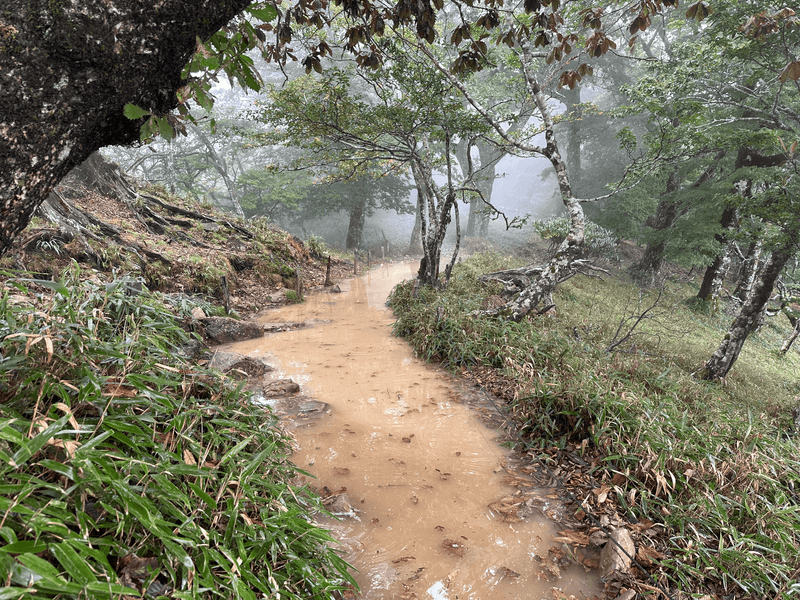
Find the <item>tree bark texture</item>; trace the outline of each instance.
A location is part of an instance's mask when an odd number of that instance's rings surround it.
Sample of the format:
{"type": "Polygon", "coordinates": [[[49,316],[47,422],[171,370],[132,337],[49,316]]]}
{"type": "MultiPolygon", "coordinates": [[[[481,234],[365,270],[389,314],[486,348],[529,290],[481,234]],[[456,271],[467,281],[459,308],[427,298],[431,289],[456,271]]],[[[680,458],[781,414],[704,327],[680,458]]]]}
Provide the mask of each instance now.
{"type": "Polygon", "coordinates": [[[714,380],[725,377],[737,359],[746,339],[758,326],[760,318],[773,290],[774,285],[785,265],[796,251],[800,231],[796,224],[784,227],[782,242],[773,250],[751,292],[734,320],[721,344],[706,363],[703,372],[703,379],[714,380]]]}
{"type": "Polygon", "coordinates": [[[581,137],[581,87],[579,83],[574,89],[564,88],[562,91],[565,97],[566,113],[570,118],[568,122],[568,135],[566,156],[571,185],[573,190],[580,194],[581,192],[580,180],[582,172],[581,137]]]}
{"type": "Polygon", "coordinates": [[[742,265],[739,281],[733,295],[740,301],[744,303],[753,287],[758,272],[758,268],[763,242],[763,238],[760,237],[751,243],[744,261],[742,265]]]}
{"type": "Polygon", "coordinates": [[[251,0],[121,0],[58,2],[43,0],[5,0],[0,15],[0,254],[6,251],[20,231],[26,227],[35,208],[45,199],[62,177],[101,147],[114,144],[124,145],[138,141],[141,122],[127,119],[122,112],[126,102],[163,116],[178,105],[177,91],[185,82],[181,73],[196,48],[196,38],[207,39],[248,5],[251,0]]]}
{"type": "Polygon", "coordinates": [[[722,253],[716,256],[713,262],[706,269],[697,297],[706,301],[714,299],[713,293],[716,288],[717,292],[721,287],[721,279],[724,275],[724,270],[730,262],[728,251],[728,233],[734,230],[738,221],[736,207],[730,206],[724,210],[720,219],[720,224],[723,229],[722,233],[715,236],[718,242],[724,244],[722,253]]]}

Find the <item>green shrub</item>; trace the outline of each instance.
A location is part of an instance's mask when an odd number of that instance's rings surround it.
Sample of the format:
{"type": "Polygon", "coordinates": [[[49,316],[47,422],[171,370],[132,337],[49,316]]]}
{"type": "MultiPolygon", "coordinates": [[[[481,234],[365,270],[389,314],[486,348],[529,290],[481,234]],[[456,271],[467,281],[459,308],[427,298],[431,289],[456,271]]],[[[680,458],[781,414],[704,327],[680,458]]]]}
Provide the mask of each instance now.
{"type": "Polygon", "coordinates": [[[322,508],[317,498],[288,484],[298,471],[288,459],[290,445],[270,411],[257,406],[226,377],[181,359],[181,347],[190,340],[170,312],[150,294],[127,294],[122,281],[108,284],[79,283],[75,272],[67,282],[12,281],[22,292],[43,288],[35,310],[10,304],[6,295],[0,302],[0,573],[3,598],[119,598],[122,594],[182,598],[248,598],[265,597],[329,599],[334,591],[354,585],[345,562],[328,547],[329,534],[311,524],[312,515],[322,508]]]}
{"type": "Polygon", "coordinates": [[[511,390],[508,410],[526,452],[549,459],[555,447],[590,463],[593,480],[608,486],[617,511],[632,522],[650,520],[666,532],[660,539],[665,557],[654,567],[654,577],[676,589],[696,593],[717,588],[736,598],[789,598],[798,592],[800,534],[798,433],[789,428],[788,410],[796,405],[798,352],[779,357],[774,351],[791,329],[786,319],[776,319],[749,340],[725,385],[710,385],[691,376],[725,335],[730,317],[695,311],[682,300],[691,293],[688,287],[669,283],[662,291],[644,290],[617,280],[576,277],[558,287],[555,296],[557,316],[530,317],[517,324],[479,315],[482,300],[499,289],[478,282],[479,274],[515,266],[501,257],[482,255],[456,266],[449,286],[440,290],[421,288],[414,294],[410,282],[396,287],[389,302],[396,315],[395,332],[407,338],[419,356],[458,369],[475,366],[494,369],[511,390]],[[627,343],[614,352],[606,351],[621,322],[654,304],[657,297],[662,317],[642,322],[627,343]]]}

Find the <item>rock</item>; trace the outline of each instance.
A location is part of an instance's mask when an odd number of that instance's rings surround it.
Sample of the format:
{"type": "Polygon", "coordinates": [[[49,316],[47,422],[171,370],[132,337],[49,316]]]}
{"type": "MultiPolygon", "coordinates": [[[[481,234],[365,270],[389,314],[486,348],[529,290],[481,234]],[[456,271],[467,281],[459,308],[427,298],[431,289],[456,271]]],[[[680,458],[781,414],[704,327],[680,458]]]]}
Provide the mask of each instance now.
{"type": "Polygon", "coordinates": [[[635,555],[635,545],[628,530],[624,528],[619,528],[610,533],[609,540],[603,548],[601,553],[600,564],[601,577],[605,577],[616,571],[623,573],[629,573],[632,559],[635,555]]]}
{"type": "Polygon", "coordinates": [[[282,379],[280,380],[265,380],[262,389],[263,393],[265,397],[273,397],[284,396],[297,393],[301,390],[299,384],[290,379],[282,379]]]}
{"type": "Polygon", "coordinates": [[[342,493],[343,494],[337,494],[324,499],[323,503],[329,512],[337,516],[355,516],[355,512],[350,501],[346,494],[342,493]]]}
{"type": "Polygon", "coordinates": [[[261,358],[251,358],[235,352],[226,352],[216,351],[209,362],[209,367],[215,369],[228,373],[234,374],[238,372],[241,376],[237,378],[252,377],[260,377],[274,369],[261,358]]]}
{"type": "Polygon", "coordinates": [[[623,592],[622,592],[617,596],[615,600],[634,600],[636,596],[636,592],[633,590],[629,589],[623,592]]]}
{"type": "Polygon", "coordinates": [[[195,339],[190,341],[180,349],[179,354],[188,359],[194,361],[198,360],[206,349],[206,346],[200,341],[195,339]]]}
{"type": "Polygon", "coordinates": [[[193,308],[191,312],[191,316],[195,319],[199,320],[202,319],[207,318],[207,316],[201,307],[197,307],[193,308]]]}
{"type": "Polygon", "coordinates": [[[330,288],[329,293],[341,293],[342,290],[341,289],[338,284],[330,288]]]}
{"type": "Polygon", "coordinates": [[[207,317],[199,320],[204,326],[206,336],[211,343],[220,344],[242,341],[263,336],[263,329],[259,324],[249,321],[239,321],[235,319],[227,317],[207,317]]]}
{"type": "Polygon", "coordinates": [[[279,323],[263,323],[262,326],[264,333],[276,333],[286,331],[299,329],[304,327],[305,323],[295,322],[283,322],[279,323]]]}
{"type": "Polygon", "coordinates": [[[315,400],[307,400],[297,404],[297,410],[300,415],[308,415],[313,413],[330,412],[330,407],[327,403],[315,400]]]}
{"type": "Polygon", "coordinates": [[[204,222],[203,224],[202,222],[202,227],[205,231],[214,232],[218,231],[222,229],[222,225],[218,223],[214,222],[204,222]]]}

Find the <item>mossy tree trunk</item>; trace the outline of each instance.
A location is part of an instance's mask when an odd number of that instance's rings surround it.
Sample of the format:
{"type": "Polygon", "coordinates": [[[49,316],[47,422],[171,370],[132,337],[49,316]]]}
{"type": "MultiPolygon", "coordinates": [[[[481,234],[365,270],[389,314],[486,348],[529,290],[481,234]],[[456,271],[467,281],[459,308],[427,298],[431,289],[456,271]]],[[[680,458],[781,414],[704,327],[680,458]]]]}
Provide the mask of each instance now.
{"type": "Polygon", "coordinates": [[[797,223],[792,223],[783,227],[781,241],[773,250],[751,292],[730,327],[721,344],[706,363],[702,374],[704,379],[715,380],[725,377],[737,359],[747,338],[758,326],[762,314],[772,293],[775,284],[782,270],[788,261],[796,252],[800,230],[797,223]]]}
{"type": "Polygon", "coordinates": [[[45,0],[5,0],[0,15],[0,253],[7,251],[16,236],[27,226],[33,212],[65,175],[102,146],[131,144],[139,139],[140,121],[127,119],[122,112],[127,102],[158,115],[164,116],[178,105],[177,90],[186,83],[181,72],[196,49],[198,38],[207,39],[250,4],[250,0],[105,0],[101,2],[49,2],[45,0]]]}

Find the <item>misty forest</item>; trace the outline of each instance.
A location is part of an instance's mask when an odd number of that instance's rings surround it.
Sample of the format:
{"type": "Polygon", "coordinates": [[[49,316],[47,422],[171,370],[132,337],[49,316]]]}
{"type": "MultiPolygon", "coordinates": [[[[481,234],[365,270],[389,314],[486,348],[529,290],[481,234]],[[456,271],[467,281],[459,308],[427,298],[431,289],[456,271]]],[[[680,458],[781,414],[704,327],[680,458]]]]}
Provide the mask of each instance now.
{"type": "Polygon", "coordinates": [[[547,598],[780,599],[800,595],[800,356],[794,343],[800,331],[800,14],[788,4],[752,1],[372,0],[5,0],[0,8],[0,442],[0,598],[533,598],[526,578],[535,573],[547,598]],[[437,550],[451,575],[426,581],[421,554],[386,561],[395,579],[385,589],[368,587],[368,569],[320,519],[362,513],[369,523],[369,501],[358,511],[352,483],[330,482],[292,457],[306,442],[282,412],[253,400],[276,388],[265,359],[241,356],[222,365],[218,345],[283,332],[312,322],[269,328],[273,312],[343,288],[351,295],[388,265],[409,264],[413,274],[394,280],[387,301],[392,333],[422,359],[479,390],[520,467],[503,481],[518,490],[483,509],[503,527],[530,519],[534,479],[564,505],[534,569],[506,563],[492,593],[462,583],[473,548],[447,538],[437,550]],[[562,586],[566,572],[589,576],[580,593],[562,586]]]}

